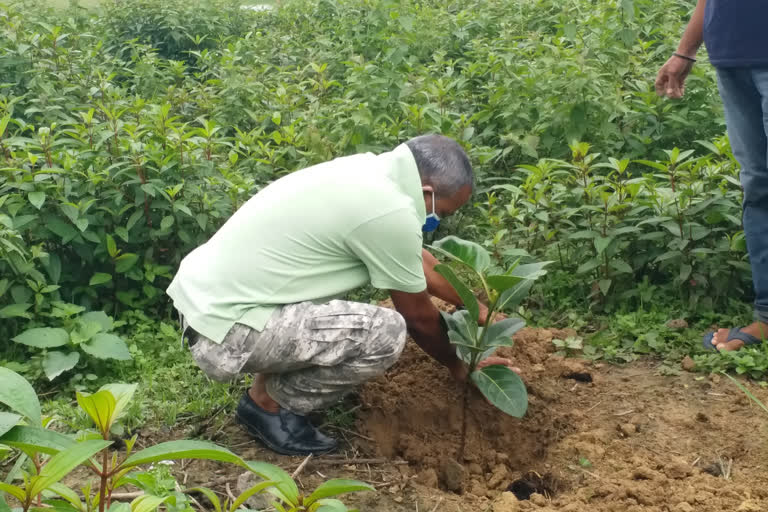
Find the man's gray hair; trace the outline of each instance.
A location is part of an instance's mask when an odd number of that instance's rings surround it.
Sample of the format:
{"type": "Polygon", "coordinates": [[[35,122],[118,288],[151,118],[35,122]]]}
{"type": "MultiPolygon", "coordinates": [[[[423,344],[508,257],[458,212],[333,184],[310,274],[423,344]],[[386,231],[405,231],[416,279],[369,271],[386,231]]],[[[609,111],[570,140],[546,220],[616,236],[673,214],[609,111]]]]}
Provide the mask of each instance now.
{"type": "Polygon", "coordinates": [[[474,191],[474,175],[470,161],[464,149],[454,140],[445,136],[432,134],[415,137],[405,143],[413,154],[423,184],[430,185],[434,188],[436,195],[445,198],[452,197],[465,187],[470,186],[474,191]]]}

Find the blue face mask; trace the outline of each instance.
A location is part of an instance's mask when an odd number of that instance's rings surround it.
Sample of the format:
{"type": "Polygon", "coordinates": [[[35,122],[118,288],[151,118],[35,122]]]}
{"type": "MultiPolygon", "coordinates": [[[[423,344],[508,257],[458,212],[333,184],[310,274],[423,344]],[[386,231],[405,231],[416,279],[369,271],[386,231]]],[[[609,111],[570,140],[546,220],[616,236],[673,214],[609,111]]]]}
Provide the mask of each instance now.
{"type": "Polygon", "coordinates": [[[438,227],[440,223],[440,218],[435,212],[435,198],[434,191],[432,191],[432,214],[427,215],[425,223],[422,228],[422,232],[431,232],[435,231],[438,227]]]}

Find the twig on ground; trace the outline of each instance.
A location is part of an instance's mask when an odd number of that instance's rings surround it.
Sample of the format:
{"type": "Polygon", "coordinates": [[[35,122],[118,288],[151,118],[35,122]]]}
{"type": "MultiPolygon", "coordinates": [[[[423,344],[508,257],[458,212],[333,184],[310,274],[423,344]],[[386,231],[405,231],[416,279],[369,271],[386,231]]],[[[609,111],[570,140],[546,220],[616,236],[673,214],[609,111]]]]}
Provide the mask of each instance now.
{"type": "Polygon", "coordinates": [[[329,426],[328,429],[331,430],[335,430],[355,436],[363,439],[368,441],[375,442],[375,440],[369,437],[354,431],[342,427],[336,426],[329,426]]]}
{"type": "Polygon", "coordinates": [[[387,459],[381,458],[338,459],[326,459],[316,458],[311,462],[314,464],[329,466],[361,464],[374,464],[372,465],[381,464],[404,465],[410,464],[406,461],[392,461],[387,459]]]}
{"type": "Polygon", "coordinates": [[[622,412],[613,414],[614,417],[624,416],[632,413],[636,411],[634,410],[629,410],[622,412]]]}
{"type": "Polygon", "coordinates": [[[228,482],[225,485],[226,492],[232,503],[236,502],[236,498],[232,492],[230,488],[230,486],[228,482]]]}
{"type": "Polygon", "coordinates": [[[603,403],[602,399],[601,401],[599,401],[591,407],[585,411],[585,414],[590,412],[598,406],[603,403]]]}
{"type": "Polygon", "coordinates": [[[588,475],[601,481],[603,481],[603,478],[598,475],[595,473],[594,473],[582,468],[579,468],[581,471],[588,475]]]}
{"type": "Polygon", "coordinates": [[[442,497],[441,497],[438,502],[434,507],[431,512],[436,512],[438,508],[442,502],[444,498],[442,497]]]}
{"type": "Polygon", "coordinates": [[[129,500],[134,499],[145,494],[144,491],[137,491],[133,492],[113,493],[110,498],[114,501],[129,500]]]}
{"type": "Polygon", "coordinates": [[[298,475],[302,472],[310,460],[313,456],[314,455],[310,453],[302,462],[293,473],[292,476],[293,479],[296,479],[298,475]]]}

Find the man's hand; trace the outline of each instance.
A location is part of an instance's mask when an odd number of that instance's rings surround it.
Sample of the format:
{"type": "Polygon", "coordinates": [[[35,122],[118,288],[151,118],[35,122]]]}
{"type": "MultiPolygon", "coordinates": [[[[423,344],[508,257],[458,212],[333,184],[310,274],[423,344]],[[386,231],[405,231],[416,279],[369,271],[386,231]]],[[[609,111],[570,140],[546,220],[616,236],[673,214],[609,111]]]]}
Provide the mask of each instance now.
{"type": "Polygon", "coordinates": [[[660,96],[666,96],[673,99],[679,99],[684,95],[685,89],[685,81],[693,66],[693,62],[687,60],[673,55],[659,70],[655,84],[656,93],[660,96]]]}
{"type": "MultiPolygon", "coordinates": [[[[479,313],[478,324],[484,327],[487,317],[488,319],[488,310],[487,306],[481,303],[479,306],[479,313]]],[[[507,318],[504,314],[500,312],[496,312],[492,323],[496,323],[507,318]]]]}

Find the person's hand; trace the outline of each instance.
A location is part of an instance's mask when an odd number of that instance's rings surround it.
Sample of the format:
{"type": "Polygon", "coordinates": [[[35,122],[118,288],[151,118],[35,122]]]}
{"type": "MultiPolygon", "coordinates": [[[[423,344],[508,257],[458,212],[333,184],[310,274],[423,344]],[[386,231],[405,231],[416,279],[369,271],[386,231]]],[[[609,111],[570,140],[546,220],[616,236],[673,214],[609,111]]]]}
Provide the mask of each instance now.
{"type": "Polygon", "coordinates": [[[490,356],[485,359],[481,361],[477,365],[477,370],[480,370],[486,367],[494,365],[498,365],[505,366],[517,374],[521,374],[521,370],[517,367],[513,366],[512,361],[506,358],[501,357],[497,356],[490,356]]]}
{"type": "Polygon", "coordinates": [[[655,84],[656,93],[660,96],[666,96],[673,99],[679,99],[684,95],[685,89],[685,81],[693,66],[693,62],[687,60],[673,55],[659,70],[655,84]]]}
{"type": "MultiPolygon", "coordinates": [[[[485,322],[488,316],[488,310],[487,306],[483,304],[479,304],[479,315],[478,324],[482,326],[485,325],[485,322]]],[[[493,323],[496,323],[507,318],[504,314],[500,312],[496,312],[496,313],[493,319],[493,323]]]]}

